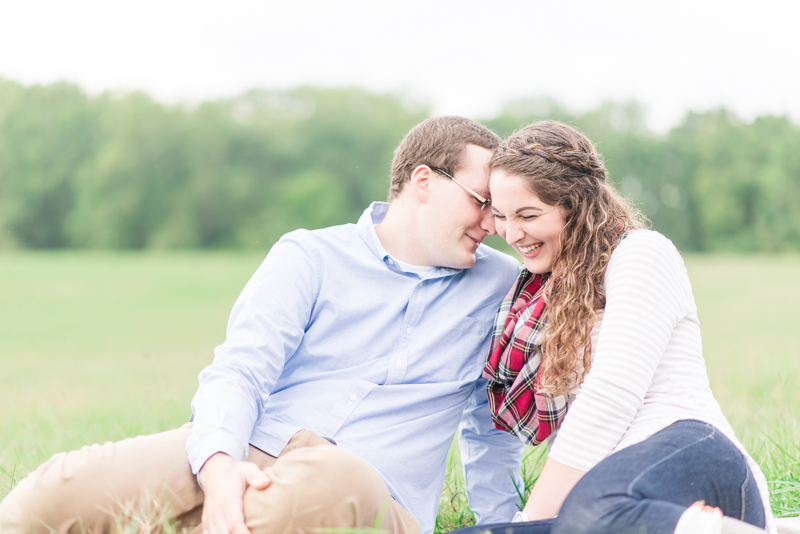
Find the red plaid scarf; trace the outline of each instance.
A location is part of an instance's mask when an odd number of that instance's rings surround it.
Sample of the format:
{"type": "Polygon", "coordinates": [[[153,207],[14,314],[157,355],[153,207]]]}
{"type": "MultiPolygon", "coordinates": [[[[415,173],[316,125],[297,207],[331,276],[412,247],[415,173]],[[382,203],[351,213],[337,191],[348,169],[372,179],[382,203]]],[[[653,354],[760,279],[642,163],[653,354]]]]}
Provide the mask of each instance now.
{"type": "Polygon", "coordinates": [[[496,317],[490,349],[483,376],[489,379],[488,396],[495,426],[517,436],[526,444],[536,446],[546,439],[559,425],[567,411],[567,399],[562,396],[555,397],[538,393],[542,366],[541,335],[545,325],[543,314],[545,303],[541,293],[547,277],[539,274],[534,275],[523,269],[516,282],[504,300],[496,317]],[[519,319],[529,314],[521,327],[517,329],[519,319]]]}

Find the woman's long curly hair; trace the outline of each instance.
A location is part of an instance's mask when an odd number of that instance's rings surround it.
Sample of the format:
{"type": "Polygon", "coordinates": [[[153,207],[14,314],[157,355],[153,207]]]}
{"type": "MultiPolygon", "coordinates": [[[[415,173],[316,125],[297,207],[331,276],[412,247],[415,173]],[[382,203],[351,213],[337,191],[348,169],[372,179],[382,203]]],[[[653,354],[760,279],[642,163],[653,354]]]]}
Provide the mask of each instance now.
{"type": "Polygon", "coordinates": [[[566,213],[566,224],[560,234],[560,249],[555,257],[553,271],[544,288],[546,326],[543,335],[543,367],[539,392],[551,395],[564,395],[580,382],[591,367],[591,332],[597,320],[598,312],[605,307],[604,277],[611,254],[618,245],[623,231],[645,227],[646,222],[641,213],[620,196],[608,182],[608,173],[601,158],[592,142],[578,130],[560,122],[542,120],[516,131],[498,147],[489,164],[490,170],[503,170],[507,174],[524,178],[530,191],[546,204],[563,208],[566,213]],[[583,372],[578,376],[578,362],[582,351],[583,372]]]}

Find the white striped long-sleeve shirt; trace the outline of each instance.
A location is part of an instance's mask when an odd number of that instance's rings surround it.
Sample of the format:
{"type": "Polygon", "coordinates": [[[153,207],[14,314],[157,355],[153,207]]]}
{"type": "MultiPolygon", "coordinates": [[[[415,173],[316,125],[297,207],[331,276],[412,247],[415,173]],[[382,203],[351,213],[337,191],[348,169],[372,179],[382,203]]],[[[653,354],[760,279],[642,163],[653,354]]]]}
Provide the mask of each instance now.
{"type": "Polygon", "coordinates": [[[563,464],[586,472],[612,453],[644,440],[660,430],[681,419],[696,419],[715,425],[743,452],[754,474],[764,503],[768,530],[773,531],[766,480],[756,463],[749,457],[724,416],[710,389],[704,360],[697,311],[687,272],[679,252],[667,238],[654,231],[640,230],[631,233],[613,252],[605,276],[606,302],[605,310],[592,335],[592,364],[557,434],[551,442],[550,457],[563,464]]]}

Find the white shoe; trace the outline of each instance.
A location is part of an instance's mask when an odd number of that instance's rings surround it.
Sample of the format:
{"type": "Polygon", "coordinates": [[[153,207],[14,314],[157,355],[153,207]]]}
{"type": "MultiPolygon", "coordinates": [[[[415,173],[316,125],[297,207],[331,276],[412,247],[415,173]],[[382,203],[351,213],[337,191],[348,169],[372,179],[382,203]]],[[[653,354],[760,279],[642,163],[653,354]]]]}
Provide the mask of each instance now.
{"type": "Polygon", "coordinates": [[[719,508],[707,506],[701,501],[697,501],[682,514],[673,534],[763,534],[764,530],[733,518],[724,516],[719,508]]]}

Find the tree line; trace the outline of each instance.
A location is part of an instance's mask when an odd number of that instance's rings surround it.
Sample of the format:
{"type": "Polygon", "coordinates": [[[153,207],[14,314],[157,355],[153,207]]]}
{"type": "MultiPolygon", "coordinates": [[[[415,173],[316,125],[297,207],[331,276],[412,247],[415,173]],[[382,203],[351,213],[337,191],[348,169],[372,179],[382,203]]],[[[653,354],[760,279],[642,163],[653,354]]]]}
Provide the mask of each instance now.
{"type": "MultiPolygon", "coordinates": [[[[304,88],[252,91],[232,99],[205,102],[193,107],[164,105],[141,93],[89,95],[68,82],[36,87],[0,79],[0,248],[267,248],[286,232],[299,227],[312,228],[355,221],[370,201],[385,199],[392,152],[409,128],[430,115],[430,108],[397,95],[372,93],[361,89],[304,88]]],[[[787,117],[763,116],[747,124],[725,109],[687,114],[679,125],[661,136],[646,128],[643,108],[634,102],[608,102],[591,111],[576,115],[552,100],[537,98],[507,103],[496,117],[481,122],[503,135],[542,117],[565,121],[579,127],[596,142],[619,189],[641,207],[655,227],[685,251],[800,251],[800,128],[787,117]]]]}

